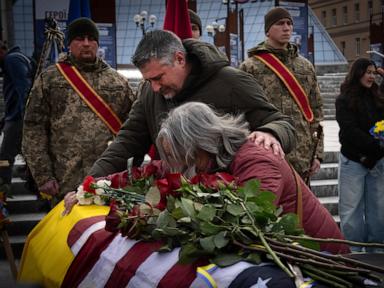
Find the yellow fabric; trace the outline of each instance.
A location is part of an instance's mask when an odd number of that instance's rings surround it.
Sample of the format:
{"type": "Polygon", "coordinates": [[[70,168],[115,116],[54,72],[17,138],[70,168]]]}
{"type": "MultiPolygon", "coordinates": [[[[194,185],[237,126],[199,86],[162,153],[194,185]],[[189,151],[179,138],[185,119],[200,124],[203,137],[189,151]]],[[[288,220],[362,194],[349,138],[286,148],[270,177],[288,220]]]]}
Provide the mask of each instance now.
{"type": "Polygon", "coordinates": [[[19,270],[18,281],[25,283],[34,283],[42,285],[45,287],[60,287],[67,271],[74,257],[70,249],[67,244],[67,238],[70,231],[79,220],[89,217],[100,215],[107,215],[110,207],[93,205],[89,206],[83,206],[75,205],[70,214],[66,216],[61,216],[64,209],[64,204],[62,200],[58,205],[47,214],[29,234],[25,244],[19,270]]]}

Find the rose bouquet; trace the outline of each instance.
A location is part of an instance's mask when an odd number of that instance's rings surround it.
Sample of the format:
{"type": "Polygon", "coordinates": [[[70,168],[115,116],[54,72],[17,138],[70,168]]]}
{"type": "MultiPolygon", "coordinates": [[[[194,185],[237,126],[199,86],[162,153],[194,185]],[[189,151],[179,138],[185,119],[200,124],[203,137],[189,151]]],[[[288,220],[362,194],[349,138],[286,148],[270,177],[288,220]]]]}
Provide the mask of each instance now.
{"type": "MultiPolygon", "coordinates": [[[[147,241],[161,241],[163,244],[159,251],[170,251],[176,247],[181,247],[179,261],[183,263],[188,263],[203,258],[223,267],[242,261],[257,263],[270,258],[291,277],[298,277],[293,266],[299,266],[304,273],[319,281],[338,287],[364,287],[363,283],[367,278],[378,283],[382,281],[371,271],[384,272],[384,268],[376,267],[337,255],[329,255],[319,252],[319,241],[332,241],[311,238],[304,235],[295,213],[282,214],[282,209],[274,205],[275,195],[271,192],[261,189],[259,180],[252,180],[240,187],[233,176],[225,173],[200,174],[189,180],[178,174],[167,174],[161,178],[155,178],[156,172],[151,165],[126,174],[127,179],[123,181],[117,176],[102,182],[87,178],[78,192],[80,199],[84,198],[82,204],[90,204],[100,197],[103,202],[110,204],[111,210],[106,219],[106,231],[119,232],[132,239],[139,239],[147,241]],[[149,170],[154,173],[144,173],[149,170]],[[124,186],[114,186],[118,183],[124,186]]],[[[339,242],[348,242],[343,240],[335,240],[339,242]]]]}

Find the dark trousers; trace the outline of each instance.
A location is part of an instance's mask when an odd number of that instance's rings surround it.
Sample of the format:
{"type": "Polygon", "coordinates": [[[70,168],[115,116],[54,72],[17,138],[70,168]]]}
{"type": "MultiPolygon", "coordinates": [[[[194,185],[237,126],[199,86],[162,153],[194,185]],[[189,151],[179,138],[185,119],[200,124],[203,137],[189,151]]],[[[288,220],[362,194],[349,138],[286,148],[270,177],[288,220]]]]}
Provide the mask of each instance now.
{"type": "Polygon", "coordinates": [[[15,159],[15,156],[21,152],[22,131],[23,127],[23,120],[22,119],[15,121],[5,121],[3,132],[3,139],[0,150],[0,160],[8,160],[9,166],[7,167],[0,167],[0,177],[3,181],[3,183],[10,184],[12,177],[12,170],[15,159]]]}

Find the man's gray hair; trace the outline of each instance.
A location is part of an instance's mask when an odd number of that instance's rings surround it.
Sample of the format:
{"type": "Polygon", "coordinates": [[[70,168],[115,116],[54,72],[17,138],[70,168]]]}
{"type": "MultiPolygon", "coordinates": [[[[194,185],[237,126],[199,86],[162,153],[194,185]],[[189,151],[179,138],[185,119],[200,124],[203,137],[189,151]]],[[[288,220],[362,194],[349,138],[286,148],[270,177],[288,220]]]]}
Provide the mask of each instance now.
{"type": "Polygon", "coordinates": [[[173,33],[169,31],[159,30],[155,30],[146,33],[141,40],[138,45],[132,58],[132,62],[136,67],[140,69],[152,59],[156,59],[161,60],[162,63],[171,65],[174,61],[174,57],[176,52],[180,52],[187,53],[179,37],[173,33]]]}
{"type": "MultiPolygon", "coordinates": [[[[186,171],[195,166],[197,153],[200,149],[214,156],[217,164],[218,168],[227,168],[233,160],[234,156],[239,149],[245,142],[249,133],[248,124],[244,119],[243,115],[238,116],[234,116],[227,114],[221,116],[218,114],[206,104],[197,102],[189,102],[178,107],[171,111],[162,124],[156,142],[161,158],[166,161],[170,168],[184,169],[186,171]]],[[[185,171],[176,171],[180,173],[185,171]]]]}

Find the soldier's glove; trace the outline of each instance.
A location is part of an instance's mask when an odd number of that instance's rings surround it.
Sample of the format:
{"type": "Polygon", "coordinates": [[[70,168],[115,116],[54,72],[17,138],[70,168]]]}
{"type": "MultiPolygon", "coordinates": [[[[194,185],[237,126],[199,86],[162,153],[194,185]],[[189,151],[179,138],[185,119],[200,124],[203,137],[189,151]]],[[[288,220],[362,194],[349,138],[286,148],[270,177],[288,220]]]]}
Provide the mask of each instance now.
{"type": "Polygon", "coordinates": [[[59,185],[55,179],[52,179],[50,180],[38,188],[41,193],[47,194],[53,196],[57,195],[59,192],[59,185]]]}

